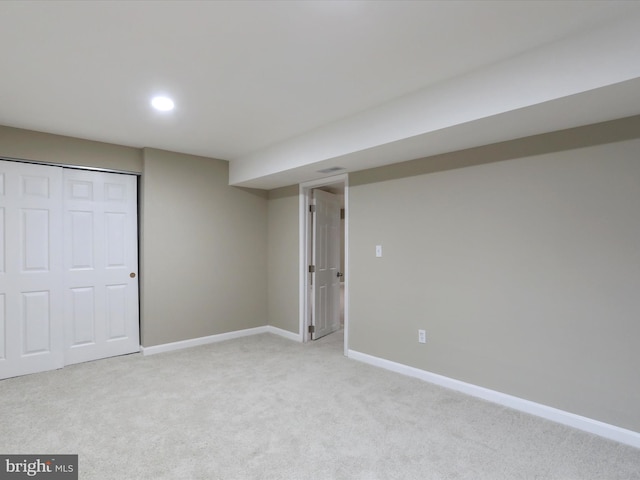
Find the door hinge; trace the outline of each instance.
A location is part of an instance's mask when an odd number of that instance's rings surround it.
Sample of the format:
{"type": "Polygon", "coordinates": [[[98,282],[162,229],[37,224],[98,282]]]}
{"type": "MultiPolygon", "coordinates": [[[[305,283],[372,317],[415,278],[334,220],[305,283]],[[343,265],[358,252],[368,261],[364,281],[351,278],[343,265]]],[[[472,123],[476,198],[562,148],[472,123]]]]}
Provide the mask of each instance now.
{"type": "Polygon", "coordinates": [[[345,209],[343,208],[341,208],[340,213],[340,219],[345,219],[345,209]]]}
{"type": "Polygon", "coordinates": [[[310,205],[309,208],[310,213],[315,213],[316,211],[316,205],[310,205]]]}
{"type": "Polygon", "coordinates": [[[309,265],[309,273],[315,273],[315,265],[309,265]]]}
{"type": "Polygon", "coordinates": [[[309,333],[312,334],[315,332],[315,326],[313,325],[309,325],[308,330],[309,333]]]}

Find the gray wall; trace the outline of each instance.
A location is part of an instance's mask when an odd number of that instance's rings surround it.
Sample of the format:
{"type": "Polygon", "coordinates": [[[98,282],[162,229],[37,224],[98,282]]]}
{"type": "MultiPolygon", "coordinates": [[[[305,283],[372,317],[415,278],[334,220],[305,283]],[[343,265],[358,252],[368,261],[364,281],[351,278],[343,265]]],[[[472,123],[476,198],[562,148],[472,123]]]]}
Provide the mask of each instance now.
{"type": "Polygon", "coordinates": [[[593,146],[594,138],[616,140],[640,134],[637,117],[626,121],[540,136],[353,174],[350,179],[350,349],[359,351],[565,410],[640,432],[640,349],[637,344],[640,334],[640,139],[593,146]],[[427,330],[427,345],[417,343],[417,329],[427,330]],[[376,259],[373,246],[382,243],[384,256],[376,259]]]}
{"type": "Polygon", "coordinates": [[[299,205],[298,186],[294,185],[270,191],[268,204],[268,324],[295,333],[299,333],[299,205]]]}
{"type": "Polygon", "coordinates": [[[228,162],[151,149],[144,149],[141,258],[144,275],[142,281],[142,344],[148,346],[267,325],[267,192],[228,187],[228,162]]]}

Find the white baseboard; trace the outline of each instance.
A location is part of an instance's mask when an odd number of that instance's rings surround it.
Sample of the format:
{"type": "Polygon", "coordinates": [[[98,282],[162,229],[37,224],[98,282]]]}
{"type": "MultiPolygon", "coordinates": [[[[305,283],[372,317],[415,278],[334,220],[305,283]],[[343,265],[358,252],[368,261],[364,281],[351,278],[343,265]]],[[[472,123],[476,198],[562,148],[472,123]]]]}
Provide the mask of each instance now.
{"type": "Polygon", "coordinates": [[[640,433],[622,428],[575,414],[527,400],[457,380],[437,374],[352,350],[348,350],[349,358],[422,380],[517,410],[540,417],[612,440],[635,447],[640,449],[640,433]]]}
{"type": "Polygon", "coordinates": [[[140,351],[145,356],[199,346],[257,334],[270,333],[284,337],[294,341],[301,341],[301,335],[268,325],[253,328],[240,330],[219,334],[180,341],[148,347],[141,347],[140,351]]]}
{"type": "Polygon", "coordinates": [[[299,333],[295,333],[269,325],[266,328],[266,332],[281,336],[290,340],[298,342],[302,342],[303,341],[302,337],[299,333]]]}

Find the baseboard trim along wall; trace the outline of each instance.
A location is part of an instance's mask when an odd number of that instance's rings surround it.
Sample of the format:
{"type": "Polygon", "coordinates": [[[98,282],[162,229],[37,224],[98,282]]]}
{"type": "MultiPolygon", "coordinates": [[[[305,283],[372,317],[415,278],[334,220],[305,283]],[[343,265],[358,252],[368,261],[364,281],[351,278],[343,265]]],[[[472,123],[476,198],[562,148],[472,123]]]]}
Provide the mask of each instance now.
{"type": "Polygon", "coordinates": [[[295,333],[269,325],[270,326],[266,326],[266,332],[281,336],[290,340],[298,342],[302,342],[302,335],[295,333]]]}
{"type": "Polygon", "coordinates": [[[629,430],[585,417],[534,402],[457,380],[437,374],[352,350],[348,350],[348,357],[355,360],[419,379],[466,394],[565,425],[609,439],[638,448],[640,448],[640,433],[629,430]]]}
{"type": "Polygon", "coordinates": [[[264,326],[213,335],[153,346],[147,347],[141,347],[140,350],[143,355],[150,355],[167,352],[204,345],[257,334],[270,333],[278,335],[294,341],[301,342],[301,335],[272,326],[264,326]]]}

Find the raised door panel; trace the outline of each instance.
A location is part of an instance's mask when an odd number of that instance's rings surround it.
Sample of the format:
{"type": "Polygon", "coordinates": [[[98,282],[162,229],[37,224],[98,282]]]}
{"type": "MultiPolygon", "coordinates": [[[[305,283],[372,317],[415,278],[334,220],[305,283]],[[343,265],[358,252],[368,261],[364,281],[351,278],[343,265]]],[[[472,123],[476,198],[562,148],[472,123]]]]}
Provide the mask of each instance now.
{"type": "Polygon", "coordinates": [[[66,312],[68,321],[71,322],[70,329],[71,336],[68,340],[71,346],[78,346],[95,344],[96,340],[96,311],[94,287],[80,287],[78,288],[71,288],[69,291],[71,300],[69,305],[70,311],[66,312]]]}
{"type": "Polygon", "coordinates": [[[51,332],[51,324],[50,291],[37,291],[35,292],[22,292],[21,319],[20,317],[23,333],[22,340],[23,338],[21,355],[26,356],[52,353],[52,345],[50,340],[51,332]]]}
{"type": "Polygon", "coordinates": [[[94,240],[93,236],[94,226],[94,215],[92,211],[78,211],[68,210],[69,221],[68,236],[70,250],[69,269],[74,270],[89,270],[94,268],[94,240]]]}
{"type": "Polygon", "coordinates": [[[126,242],[128,241],[127,228],[127,214],[119,212],[105,212],[105,248],[106,250],[105,267],[110,269],[119,268],[126,268],[127,264],[126,251],[127,253],[126,242]]]}
{"type": "Polygon", "coordinates": [[[20,209],[20,246],[19,253],[21,273],[40,272],[48,272],[50,269],[49,261],[51,252],[49,250],[50,237],[49,233],[50,225],[49,210],[44,208],[36,209],[20,209]]]}
{"type": "Polygon", "coordinates": [[[127,311],[127,293],[128,286],[125,284],[121,285],[109,285],[106,287],[107,337],[107,341],[113,341],[121,339],[126,339],[128,334],[127,323],[128,312],[127,311]]]}

